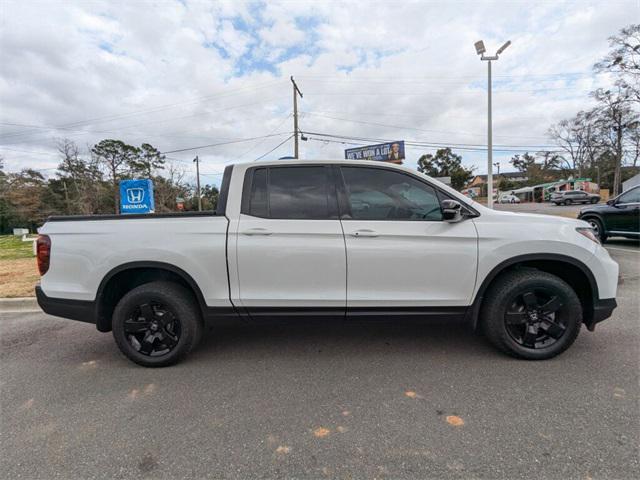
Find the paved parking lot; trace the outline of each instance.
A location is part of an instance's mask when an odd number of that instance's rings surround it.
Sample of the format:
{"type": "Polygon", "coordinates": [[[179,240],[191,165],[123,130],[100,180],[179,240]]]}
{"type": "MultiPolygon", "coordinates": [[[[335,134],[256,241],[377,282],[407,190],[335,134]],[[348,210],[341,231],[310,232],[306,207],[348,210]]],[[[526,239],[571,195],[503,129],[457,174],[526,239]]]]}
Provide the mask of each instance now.
{"type": "Polygon", "coordinates": [[[558,358],[543,362],[518,361],[501,355],[462,325],[321,325],[232,329],[210,332],[200,348],[179,366],[159,370],[145,369],[128,362],[118,352],[110,335],[98,333],[92,326],[35,313],[0,314],[1,478],[98,478],[498,478],[627,479],[640,477],[638,436],[640,423],[638,360],[640,356],[639,301],[640,254],[636,243],[620,240],[610,244],[610,253],[621,263],[622,275],[616,314],[591,333],[583,330],[573,347],[558,358]]]}

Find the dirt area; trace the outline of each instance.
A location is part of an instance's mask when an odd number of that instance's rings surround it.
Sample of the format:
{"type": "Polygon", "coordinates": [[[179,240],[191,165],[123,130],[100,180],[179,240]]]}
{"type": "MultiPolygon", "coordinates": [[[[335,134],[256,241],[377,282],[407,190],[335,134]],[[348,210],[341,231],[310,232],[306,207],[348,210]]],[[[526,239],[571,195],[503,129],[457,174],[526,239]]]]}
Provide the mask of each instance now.
{"type": "Polygon", "coordinates": [[[11,235],[0,235],[0,298],[14,297],[34,296],[34,287],[40,277],[37,270],[36,260],[33,254],[33,246],[32,242],[25,242],[19,237],[11,235]]]}
{"type": "Polygon", "coordinates": [[[8,259],[4,259],[0,260],[0,298],[9,298],[35,296],[34,288],[39,278],[35,258],[8,259]]]}

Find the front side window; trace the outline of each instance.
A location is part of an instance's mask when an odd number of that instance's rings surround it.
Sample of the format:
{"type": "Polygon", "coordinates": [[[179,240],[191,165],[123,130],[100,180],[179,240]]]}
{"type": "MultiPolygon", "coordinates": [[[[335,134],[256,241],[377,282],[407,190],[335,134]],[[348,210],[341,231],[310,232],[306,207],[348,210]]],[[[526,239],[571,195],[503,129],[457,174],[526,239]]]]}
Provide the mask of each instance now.
{"type": "Polygon", "coordinates": [[[347,211],[342,218],[360,220],[385,220],[408,221],[418,220],[437,221],[442,220],[442,213],[436,190],[432,187],[406,174],[385,169],[358,167],[341,167],[342,175],[344,180],[348,205],[347,211]]]}
{"type": "Polygon", "coordinates": [[[619,203],[640,203],[640,188],[636,188],[634,189],[625,193],[619,197],[618,202],[619,203]]]}
{"type": "Polygon", "coordinates": [[[331,218],[330,197],[330,169],[320,166],[303,167],[293,166],[291,167],[279,167],[261,168],[254,170],[248,199],[243,204],[242,212],[254,216],[276,219],[324,219],[331,218]]]}

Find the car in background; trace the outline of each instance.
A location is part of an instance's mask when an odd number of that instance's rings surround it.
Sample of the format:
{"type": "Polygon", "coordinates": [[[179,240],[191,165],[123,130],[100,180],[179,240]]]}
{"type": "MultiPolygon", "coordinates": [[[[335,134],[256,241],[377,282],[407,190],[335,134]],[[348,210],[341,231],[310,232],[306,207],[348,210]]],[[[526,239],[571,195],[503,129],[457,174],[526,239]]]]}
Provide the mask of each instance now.
{"type": "Polygon", "coordinates": [[[594,194],[579,190],[572,190],[568,191],[559,191],[551,194],[550,201],[556,205],[567,205],[581,203],[589,203],[594,204],[599,203],[601,198],[600,195],[594,194]]]}
{"type": "Polygon", "coordinates": [[[504,204],[517,204],[521,202],[521,201],[515,194],[511,193],[504,193],[499,196],[499,203],[504,204]]]}
{"type": "Polygon", "coordinates": [[[618,236],[635,239],[640,238],[640,185],[638,185],[612,199],[608,200],[605,204],[586,207],[582,208],[577,218],[587,221],[593,229],[596,235],[603,244],[609,237],[618,236]]]}

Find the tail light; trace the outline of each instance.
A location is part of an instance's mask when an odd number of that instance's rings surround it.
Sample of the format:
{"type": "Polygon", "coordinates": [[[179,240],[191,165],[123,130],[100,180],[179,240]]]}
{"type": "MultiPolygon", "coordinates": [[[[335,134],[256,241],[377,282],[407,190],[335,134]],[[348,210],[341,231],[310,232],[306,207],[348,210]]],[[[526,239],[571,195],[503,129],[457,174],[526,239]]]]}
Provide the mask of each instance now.
{"type": "Polygon", "coordinates": [[[41,276],[45,274],[48,271],[50,263],[50,259],[51,241],[49,236],[45,235],[39,235],[36,242],[37,260],[38,269],[41,276]]]}

